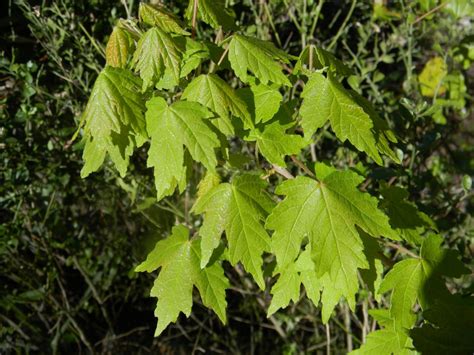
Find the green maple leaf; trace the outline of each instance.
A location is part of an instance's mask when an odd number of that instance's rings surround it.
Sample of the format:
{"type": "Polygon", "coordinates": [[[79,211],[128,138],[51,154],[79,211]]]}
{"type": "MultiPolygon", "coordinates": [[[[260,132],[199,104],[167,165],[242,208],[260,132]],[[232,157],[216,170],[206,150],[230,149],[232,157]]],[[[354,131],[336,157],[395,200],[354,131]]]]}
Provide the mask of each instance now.
{"type": "Polygon", "coordinates": [[[316,164],[317,180],[301,176],[284,182],[276,188],[276,193],[287,196],[273,210],[266,223],[266,227],[274,231],[272,238],[272,251],[276,256],[279,267],[283,268],[294,261],[299,252],[304,237],[308,237],[310,242],[317,273],[323,284],[323,319],[327,321],[330,312],[341,296],[345,297],[353,309],[355,302],[354,296],[358,289],[357,269],[369,268],[367,259],[363,252],[363,244],[356,227],[357,226],[370,235],[375,237],[384,236],[396,239],[396,235],[389,225],[387,216],[377,208],[377,200],[366,193],[360,191],[356,188],[364,179],[351,171],[338,171],[322,164],[316,164]]]}
{"type": "Polygon", "coordinates": [[[291,57],[284,52],[276,48],[272,43],[251,37],[247,37],[239,34],[234,34],[229,44],[229,61],[236,75],[244,82],[249,82],[248,70],[250,71],[264,84],[271,82],[288,86],[291,86],[289,79],[283,74],[281,66],[276,60],[287,63],[291,57]]]}
{"type": "Polygon", "coordinates": [[[193,207],[194,213],[204,213],[204,221],[200,231],[202,252],[201,266],[206,265],[210,258],[214,249],[218,246],[222,234],[225,230],[228,243],[230,262],[234,265],[240,261],[247,271],[252,274],[260,288],[264,290],[264,283],[262,269],[262,255],[264,251],[269,251],[270,239],[262,224],[262,222],[274,204],[264,191],[266,183],[257,176],[246,174],[234,178],[231,183],[222,183],[209,190],[206,194],[200,197],[193,207]]]}
{"type": "Polygon", "coordinates": [[[393,131],[389,127],[386,121],[383,120],[376,111],[371,103],[367,99],[363,97],[353,90],[349,90],[348,93],[363,110],[369,115],[373,122],[373,133],[375,137],[376,142],[376,146],[379,152],[386,155],[391,159],[398,164],[402,163],[401,162],[399,156],[394,152],[390,146],[390,143],[397,143],[397,139],[393,131]]]}
{"type": "Polygon", "coordinates": [[[141,21],[151,26],[155,26],[166,32],[179,34],[184,35],[190,34],[183,29],[180,20],[173,14],[168,11],[164,6],[156,5],[152,5],[144,3],[140,3],[139,8],[139,17],[141,21]]]}
{"type": "Polygon", "coordinates": [[[383,252],[377,240],[359,229],[359,234],[362,240],[364,247],[364,253],[366,257],[369,264],[369,268],[360,270],[360,274],[365,283],[377,301],[380,301],[380,296],[377,291],[381,283],[384,270],[382,259],[383,252]]]}
{"type": "Polygon", "coordinates": [[[258,148],[262,154],[270,163],[282,166],[286,166],[284,159],[285,156],[299,153],[307,144],[306,140],[298,135],[285,132],[292,127],[295,123],[283,124],[279,121],[275,121],[268,124],[264,125],[252,130],[246,139],[250,141],[256,141],[258,148]]]}
{"type": "Polygon", "coordinates": [[[256,124],[268,122],[278,113],[283,98],[278,89],[278,85],[274,84],[270,85],[258,84],[253,83],[255,80],[251,80],[251,86],[237,90],[238,95],[245,101],[253,121],[256,124]]]}
{"type": "MultiPolygon", "coordinates": [[[[231,127],[231,135],[233,132],[233,127],[230,118],[231,115],[241,118],[246,126],[251,125],[251,119],[246,104],[227,83],[215,74],[203,74],[194,79],[186,88],[183,93],[182,98],[191,101],[198,102],[207,107],[212,111],[216,113],[223,122],[219,124],[219,127],[231,127]]],[[[224,130],[223,133],[230,133],[224,130]]]]}
{"type": "Polygon", "coordinates": [[[271,85],[266,85],[261,84],[257,85],[251,85],[250,89],[253,94],[253,101],[255,109],[255,121],[257,124],[261,122],[264,123],[271,120],[275,115],[278,111],[283,98],[281,94],[275,84],[271,85]]]}
{"type": "Polygon", "coordinates": [[[377,330],[369,333],[364,344],[360,348],[348,353],[351,355],[390,355],[394,354],[411,355],[417,354],[417,352],[412,350],[413,344],[406,331],[401,331],[398,329],[394,328],[394,320],[391,318],[390,311],[386,309],[370,309],[369,313],[383,329],[377,330]]]}
{"type": "Polygon", "coordinates": [[[145,106],[140,91],[141,81],[128,70],[107,66],[99,75],[95,83],[83,115],[85,123],[84,131],[86,144],[83,154],[85,163],[80,176],[85,177],[97,170],[101,166],[106,155],[108,153],[122,176],[126,173],[129,157],[133,152],[135,146],[141,144],[146,136],[144,114],[145,106]]]}
{"type": "Polygon", "coordinates": [[[136,71],[140,73],[140,76],[143,80],[143,90],[145,90],[161,79],[165,72],[165,68],[170,68],[174,80],[179,81],[180,75],[181,61],[183,54],[183,50],[177,41],[168,33],[154,26],[146,32],[139,40],[132,60],[132,64],[136,71]]]}
{"type": "Polygon", "coordinates": [[[277,281],[273,286],[271,290],[272,298],[267,314],[269,316],[276,312],[278,309],[287,307],[292,300],[295,304],[299,300],[301,284],[305,286],[307,296],[308,296],[316,306],[319,303],[320,291],[321,286],[317,277],[314,266],[314,263],[311,258],[311,250],[307,247],[300,255],[296,261],[282,269],[278,269],[279,277],[277,281]]]}
{"type": "Polygon", "coordinates": [[[332,72],[344,76],[349,76],[353,74],[353,71],[340,60],[331,53],[317,46],[311,44],[304,48],[304,50],[302,51],[294,68],[294,75],[302,72],[307,75],[311,75],[312,71],[308,68],[315,69],[321,69],[328,68],[332,72]]]}
{"type": "Polygon", "coordinates": [[[402,335],[403,341],[400,337],[400,334],[393,330],[387,329],[383,329],[372,332],[368,334],[365,344],[358,349],[348,353],[351,355],[387,355],[398,354],[402,355],[417,354],[415,352],[400,346],[400,341],[406,342],[405,346],[407,347],[411,344],[408,337],[402,335]]]}
{"type": "Polygon", "coordinates": [[[429,353],[442,353],[447,349],[457,347],[465,350],[469,347],[460,335],[464,330],[469,329],[469,324],[463,321],[462,315],[468,313],[458,298],[449,292],[444,285],[443,277],[457,277],[470,272],[459,260],[456,252],[441,248],[442,238],[436,235],[429,235],[423,242],[420,253],[420,257],[408,259],[398,262],[385,277],[378,292],[382,293],[392,290],[390,310],[371,310],[371,314],[384,329],[376,331],[368,335],[366,343],[362,347],[350,354],[412,354],[412,340],[408,335],[413,337],[416,349],[425,351],[429,353]],[[426,319],[438,326],[434,329],[430,324],[425,324],[420,328],[415,328],[408,332],[416,322],[416,317],[412,310],[418,300],[423,309],[429,309],[423,313],[426,319]],[[457,304],[461,309],[456,309],[457,304]]]}
{"type": "Polygon", "coordinates": [[[188,37],[184,37],[185,42],[184,46],[185,50],[183,57],[182,65],[180,75],[181,78],[185,77],[198,67],[202,62],[204,60],[208,59],[210,54],[208,49],[206,45],[200,42],[194,40],[188,37]]]}
{"type": "Polygon", "coordinates": [[[196,102],[178,101],[168,106],[165,100],[160,97],[153,97],[147,104],[146,120],[147,130],[151,139],[150,148],[148,152],[148,167],[154,167],[155,182],[158,198],[171,194],[177,185],[185,178],[184,155],[184,146],[186,146],[193,159],[203,164],[209,170],[213,171],[218,163],[214,149],[219,146],[219,141],[216,135],[205,121],[213,115],[205,107],[196,102]]]}
{"type": "MultiPolygon", "coordinates": [[[[209,50],[204,44],[194,40],[189,37],[175,37],[173,38],[177,43],[179,48],[184,48],[184,52],[182,56],[181,67],[179,75],[180,79],[184,78],[190,74],[195,69],[201,64],[201,62],[209,57],[209,50]]],[[[166,67],[163,75],[156,85],[156,89],[163,90],[170,90],[179,85],[180,81],[176,79],[174,72],[172,67],[166,67]]]]}
{"type": "Polygon", "coordinates": [[[373,130],[373,122],[369,115],[362,108],[346,91],[340,83],[329,73],[327,78],[323,75],[319,73],[313,73],[310,77],[303,91],[302,96],[304,100],[300,110],[302,125],[305,135],[310,136],[318,129],[322,127],[329,120],[332,128],[337,137],[343,142],[348,139],[359,151],[366,152],[377,164],[382,165],[382,160],[376,146],[376,140],[373,130]]]}
{"type": "Polygon", "coordinates": [[[409,259],[398,262],[395,266],[386,276],[382,282],[379,292],[383,293],[389,290],[393,289],[391,300],[391,307],[390,311],[392,316],[396,321],[400,328],[408,329],[412,327],[416,319],[415,315],[413,314],[412,309],[418,297],[419,290],[423,287],[424,276],[425,277],[421,259],[409,259]]]}
{"type": "Polygon", "coordinates": [[[159,335],[170,323],[175,322],[182,311],[188,318],[191,312],[193,300],[192,296],[193,286],[197,287],[204,305],[212,309],[225,324],[226,320],[226,307],[225,290],[229,287],[229,283],[220,264],[216,262],[204,268],[200,268],[200,238],[189,239],[189,230],[183,226],[174,226],[171,235],[167,238],[158,242],[145,261],[136,267],[135,272],[152,272],[160,268],[160,272],[151,291],[151,296],[158,298],[155,314],[158,320],[155,336],[159,335]]]}
{"type": "Polygon", "coordinates": [[[106,50],[106,65],[113,66],[111,67],[125,68],[128,61],[129,56],[134,46],[133,41],[129,33],[124,29],[119,26],[115,26],[111,35],[107,43],[106,50]]]}
{"type": "Polygon", "coordinates": [[[474,333],[474,298],[462,296],[458,294],[450,295],[441,300],[436,300],[427,310],[423,312],[423,318],[427,321],[422,326],[411,329],[410,335],[417,350],[423,353],[430,354],[465,354],[472,353],[474,346],[474,340],[472,336],[474,333]]]}
{"type": "Polygon", "coordinates": [[[421,233],[427,228],[430,227],[434,228],[434,224],[427,215],[420,211],[415,204],[408,201],[408,191],[400,187],[382,185],[380,191],[383,197],[383,201],[381,202],[381,206],[386,212],[389,217],[391,226],[397,230],[402,238],[413,245],[420,245],[422,241],[421,233]]]}
{"type": "Polygon", "coordinates": [[[384,293],[392,289],[390,315],[394,319],[395,329],[409,329],[414,325],[416,318],[413,313],[412,309],[418,299],[423,309],[429,307],[431,300],[435,298],[444,298],[449,293],[446,289],[442,280],[441,276],[458,277],[468,271],[458,259],[455,252],[441,248],[442,238],[436,235],[429,235],[423,242],[420,252],[420,257],[403,260],[397,263],[384,278],[379,289],[379,293],[384,293]]]}
{"type": "Polygon", "coordinates": [[[233,12],[226,8],[225,4],[225,0],[194,0],[190,0],[186,12],[186,18],[192,20],[195,3],[197,1],[198,15],[205,23],[209,24],[212,28],[217,29],[222,26],[225,31],[232,30],[236,29],[235,20],[235,16],[233,12]]]}

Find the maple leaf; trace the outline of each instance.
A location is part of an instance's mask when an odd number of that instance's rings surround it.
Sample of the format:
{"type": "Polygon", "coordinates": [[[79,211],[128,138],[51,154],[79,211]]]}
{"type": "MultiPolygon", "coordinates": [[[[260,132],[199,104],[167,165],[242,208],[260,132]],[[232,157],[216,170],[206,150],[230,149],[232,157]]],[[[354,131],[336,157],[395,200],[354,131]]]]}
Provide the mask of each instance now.
{"type": "Polygon", "coordinates": [[[230,121],[230,114],[242,119],[243,123],[248,127],[251,123],[251,119],[246,104],[229,85],[216,74],[204,74],[199,76],[189,83],[182,95],[183,99],[198,102],[217,114],[218,117],[223,121],[218,127],[231,127],[230,132],[223,130],[223,133],[233,133],[233,127],[230,121]]]}
{"type": "Polygon", "coordinates": [[[225,230],[228,243],[230,262],[234,265],[241,261],[246,270],[251,273],[260,288],[264,289],[263,273],[261,268],[263,263],[262,257],[263,251],[269,251],[270,239],[261,222],[264,220],[274,204],[264,191],[266,183],[255,175],[246,174],[234,177],[231,183],[222,183],[216,186],[200,197],[193,207],[193,212],[204,214],[204,221],[200,230],[202,253],[201,266],[205,266],[209,260],[214,249],[218,246],[221,235],[225,230]]]}
{"type": "Polygon", "coordinates": [[[125,30],[119,26],[115,26],[109,39],[106,46],[106,65],[113,66],[111,67],[125,68],[128,60],[128,58],[134,45],[131,37],[129,33],[125,30]]]}
{"type": "Polygon", "coordinates": [[[327,78],[323,75],[316,72],[311,75],[301,95],[304,99],[300,112],[303,130],[307,136],[311,136],[317,129],[322,127],[329,120],[332,128],[337,137],[343,142],[348,139],[358,150],[366,152],[377,164],[382,165],[382,160],[376,146],[376,140],[373,131],[373,123],[370,117],[346,91],[340,83],[329,73],[327,78]]]}
{"type": "Polygon", "coordinates": [[[95,83],[83,115],[85,123],[84,131],[86,144],[83,154],[85,163],[80,175],[84,178],[101,167],[107,152],[123,177],[126,172],[129,157],[133,152],[135,146],[141,144],[146,136],[144,115],[145,107],[140,91],[141,81],[128,70],[107,66],[99,75],[95,83]]]}
{"type": "Polygon", "coordinates": [[[353,90],[346,91],[358,105],[368,114],[371,119],[373,123],[373,129],[372,129],[376,142],[376,146],[379,152],[380,153],[384,154],[398,164],[402,163],[401,162],[399,157],[391,148],[389,143],[397,143],[397,139],[393,131],[389,127],[386,121],[383,120],[376,111],[371,103],[365,98],[353,90]]]}
{"type": "Polygon", "coordinates": [[[244,82],[249,82],[248,69],[264,84],[271,82],[288,86],[291,86],[289,79],[283,74],[281,65],[274,60],[288,63],[291,56],[276,48],[272,43],[255,38],[234,34],[229,44],[229,61],[236,75],[244,82]]]}
{"type": "Polygon", "coordinates": [[[408,201],[408,191],[400,187],[383,184],[381,185],[380,192],[383,197],[383,199],[380,206],[384,209],[389,217],[391,226],[397,230],[401,237],[412,245],[420,245],[422,241],[421,233],[428,227],[435,228],[434,224],[427,215],[420,211],[415,204],[408,201]]]}
{"type": "Polygon", "coordinates": [[[358,230],[360,236],[362,240],[364,248],[364,255],[366,256],[369,266],[367,269],[360,269],[360,274],[367,287],[372,293],[374,297],[379,302],[381,297],[377,292],[381,283],[384,270],[382,258],[383,252],[377,240],[361,230],[358,230]]]}
{"type": "Polygon", "coordinates": [[[332,72],[344,76],[349,76],[353,74],[353,71],[340,60],[331,53],[317,46],[311,44],[304,48],[299,57],[295,65],[293,73],[297,74],[301,72],[307,75],[311,75],[312,71],[311,69],[321,69],[328,68],[332,72]]]}
{"type": "Polygon", "coordinates": [[[139,8],[139,17],[141,21],[151,26],[155,26],[166,32],[179,34],[186,35],[190,33],[186,31],[182,28],[181,21],[173,14],[168,11],[164,6],[158,5],[152,5],[144,3],[140,3],[139,8]]]}
{"type": "Polygon", "coordinates": [[[320,296],[320,290],[321,286],[316,274],[314,266],[314,263],[311,258],[311,251],[308,246],[300,255],[296,261],[282,269],[278,269],[279,277],[277,281],[271,289],[272,299],[271,303],[267,312],[267,316],[271,315],[281,308],[285,308],[289,305],[290,301],[297,302],[300,296],[300,291],[301,285],[304,285],[307,295],[316,306],[318,305],[320,296]]]}
{"type": "Polygon", "coordinates": [[[242,88],[237,90],[238,95],[245,101],[252,118],[252,122],[256,124],[270,121],[279,110],[283,98],[278,89],[278,85],[274,84],[270,85],[256,84],[251,80],[250,87],[242,88]]]}
{"type": "Polygon", "coordinates": [[[183,49],[175,39],[168,33],[156,27],[152,27],[139,39],[132,61],[132,65],[135,69],[135,71],[140,73],[140,77],[143,79],[143,90],[145,90],[162,78],[166,68],[170,68],[173,78],[179,82],[180,75],[181,61],[183,54],[183,49]]]}
{"type": "Polygon", "coordinates": [[[185,51],[183,55],[182,65],[180,75],[181,78],[185,77],[188,75],[200,65],[203,60],[208,59],[210,54],[209,50],[206,45],[200,42],[194,40],[188,37],[184,37],[185,43],[184,45],[185,51]]]}
{"type": "Polygon", "coordinates": [[[410,335],[417,350],[423,353],[430,354],[465,354],[472,353],[474,346],[474,340],[472,336],[474,333],[474,298],[455,294],[435,301],[427,310],[423,312],[423,317],[426,321],[421,327],[417,327],[410,330],[410,335]]]}
{"type": "Polygon", "coordinates": [[[136,267],[135,272],[152,272],[160,268],[159,274],[151,291],[151,296],[158,298],[155,314],[158,320],[155,336],[159,335],[171,322],[175,322],[181,312],[190,317],[193,300],[192,296],[193,286],[197,287],[204,305],[212,309],[225,324],[226,320],[226,307],[225,290],[229,287],[229,283],[219,262],[214,263],[204,268],[200,268],[200,238],[189,239],[189,230],[185,227],[180,225],[173,227],[171,236],[158,242],[145,261],[136,267]]]}
{"type": "Polygon", "coordinates": [[[264,157],[271,163],[281,166],[286,166],[285,162],[283,158],[285,156],[299,153],[302,148],[306,146],[306,142],[303,137],[295,134],[291,134],[286,132],[293,124],[282,125],[279,121],[276,121],[266,125],[261,129],[256,129],[251,132],[247,139],[256,141],[258,148],[264,157]]]}
{"type": "MultiPolygon", "coordinates": [[[[393,330],[387,329],[382,329],[369,333],[366,340],[366,343],[360,348],[349,353],[351,355],[388,355],[397,354],[404,355],[415,354],[415,352],[412,352],[405,348],[400,346],[400,341],[399,336],[400,334],[393,330]]],[[[408,342],[405,346],[409,346],[409,340],[406,336],[402,339],[408,342]]]]}
{"type": "Polygon", "coordinates": [[[384,278],[379,289],[379,293],[384,293],[392,289],[390,313],[395,322],[395,326],[401,329],[410,329],[414,324],[416,318],[412,311],[414,304],[418,300],[423,308],[428,307],[431,299],[436,297],[441,298],[445,297],[447,291],[440,276],[459,277],[463,274],[469,272],[457,258],[457,254],[453,251],[441,248],[442,238],[431,233],[427,238],[423,240],[420,252],[420,257],[403,260],[397,263],[384,278]]]}
{"type": "Polygon", "coordinates": [[[266,222],[266,227],[274,231],[272,238],[272,251],[276,256],[278,265],[282,268],[294,261],[299,252],[304,236],[309,238],[317,273],[323,284],[323,320],[327,321],[333,307],[324,304],[337,304],[340,296],[345,296],[352,308],[355,302],[354,296],[358,289],[357,269],[370,267],[363,252],[363,244],[356,228],[357,226],[370,235],[375,237],[384,236],[396,239],[396,235],[389,225],[387,216],[377,208],[377,200],[366,193],[360,191],[356,188],[364,179],[351,171],[338,171],[323,164],[316,164],[317,180],[301,176],[284,182],[277,187],[275,193],[287,196],[273,210],[266,222]]]}
{"type": "MultiPolygon", "coordinates": [[[[184,78],[200,65],[203,60],[209,57],[209,49],[203,44],[194,40],[189,37],[173,37],[179,48],[184,48],[184,52],[182,56],[181,67],[179,74],[180,79],[184,78]]],[[[170,90],[179,85],[180,81],[176,79],[174,72],[174,68],[166,67],[163,75],[156,85],[156,89],[163,90],[170,90]]]]}
{"type": "Polygon", "coordinates": [[[151,142],[147,161],[148,167],[154,167],[155,182],[158,199],[172,193],[177,185],[185,178],[184,155],[184,146],[186,146],[193,159],[203,164],[209,170],[213,171],[217,164],[217,160],[214,149],[219,146],[219,141],[216,135],[205,121],[213,115],[203,106],[196,102],[178,101],[168,106],[165,100],[160,97],[155,97],[147,102],[146,123],[151,142]]]}
{"type": "MultiPolygon", "coordinates": [[[[430,353],[437,353],[453,344],[452,340],[456,338],[451,330],[457,327],[466,329],[470,326],[462,321],[462,317],[455,316],[449,317],[451,310],[455,308],[454,304],[463,304],[447,290],[443,277],[457,277],[470,272],[458,259],[458,255],[454,250],[441,249],[442,238],[431,233],[423,242],[420,252],[420,257],[403,260],[397,263],[384,278],[378,292],[383,293],[392,290],[390,310],[372,310],[371,315],[385,328],[369,334],[366,342],[362,347],[350,354],[411,354],[412,341],[407,330],[413,327],[416,321],[416,316],[413,312],[413,307],[418,300],[423,309],[428,309],[425,313],[428,320],[443,326],[450,325],[445,328],[441,327],[436,329],[426,324],[419,328],[412,329],[410,333],[419,343],[420,349],[431,349],[430,353]],[[425,341],[435,335],[436,341],[425,341]]],[[[467,345],[458,337],[456,344],[462,348],[467,345]]],[[[461,306],[461,313],[468,311],[461,306]]]]}
{"type": "Polygon", "coordinates": [[[226,31],[230,30],[234,30],[236,28],[235,21],[235,17],[234,13],[230,10],[226,8],[225,4],[225,0],[190,0],[186,12],[186,16],[190,21],[193,17],[195,2],[197,2],[198,15],[205,23],[209,24],[212,28],[217,29],[221,27],[226,31]]]}

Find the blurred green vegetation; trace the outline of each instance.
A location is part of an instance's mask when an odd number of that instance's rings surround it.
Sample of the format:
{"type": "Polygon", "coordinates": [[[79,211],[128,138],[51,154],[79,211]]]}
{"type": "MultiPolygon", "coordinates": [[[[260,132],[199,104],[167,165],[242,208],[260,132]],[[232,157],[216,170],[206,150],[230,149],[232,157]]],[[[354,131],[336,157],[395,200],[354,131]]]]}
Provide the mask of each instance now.
{"type": "MultiPolygon", "coordinates": [[[[72,141],[86,100],[96,76],[104,64],[104,46],[116,20],[136,15],[138,2],[133,0],[47,1],[8,0],[1,16],[0,107],[0,353],[28,353],[32,352],[167,353],[211,352],[222,353],[259,353],[266,352],[290,354],[325,352],[328,345],[335,353],[343,353],[364,340],[361,321],[375,302],[368,292],[360,301],[357,312],[351,315],[344,304],[326,327],[321,323],[319,312],[309,301],[303,301],[267,319],[268,294],[260,292],[239,269],[227,269],[233,287],[228,293],[228,327],[221,326],[215,316],[203,307],[195,307],[191,318],[169,328],[161,338],[154,339],[154,301],[147,297],[153,278],[138,277],[133,271],[159,237],[166,235],[177,218],[187,218],[190,190],[181,196],[176,195],[159,203],[155,202],[151,170],[146,168],[144,151],[135,153],[128,177],[122,180],[110,165],[85,180],[80,179],[82,147],[79,139],[72,141]]],[[[332,52],[355,70],[347,84],[369,99],[399,137],[398,152],[404,168],[373,166],[355,153],[336,144],[330,131],[323,132],[303,158],[332,161],[337,166],[352,166],[368,177],[364,187],[369,191],[383,181],[408,187],[410,199],[432,219],[447,245],[459,250],[465,261],[472,260],[474,231],[473,196],[469,180],[474,174],[474,119],[472,106],[474,90],[474,10],[468,1],[453,1],[440,7],[438,1],[349,1],[279,0],[267,1],[229,1],[248,34],[271,40],[296,56],[307,44],[314,43],[332,52]],[[433,59],[442,64],[419,79],[426,64],[433,59]]],[[[163,1],[170,8],[182,14],[187,1],[163,1]]],[[[203,25],[198,28],[199,35],[214,41],[215,32],[203,25]]],[[[466,287],[470,280],[460,280],[466,287]]]]}

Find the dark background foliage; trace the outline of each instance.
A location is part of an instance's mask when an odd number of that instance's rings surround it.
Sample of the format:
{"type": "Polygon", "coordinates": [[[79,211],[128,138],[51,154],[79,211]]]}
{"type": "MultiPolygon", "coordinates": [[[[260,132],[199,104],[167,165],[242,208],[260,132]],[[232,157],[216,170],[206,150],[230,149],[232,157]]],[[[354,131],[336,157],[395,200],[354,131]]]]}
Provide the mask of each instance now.
{"type": "MultiPolygon", "coordinates": [[[[302,301],[267,319],[268,294],[260,292],[238,268],[226,270],[233,287],[227,294],[229,326],[223,328],[214,315],[197,304],[190,319],[182,319],[157,339],[153,338],[155,301],[147,297],[153,278],[132,272],[159,237],[165,235],[178,217],[187,213],[187,194],[156,203],[150,169],[145,168],[145,153],[137,151],[128,177],[122,180],[110,165],[85,180],[80,179],[82,146],[79,138],[72,140],[93,82],[104,64],[104,45],[117,18],[136,15],[137,3],[132,0],[44,1],[2,1],[0,83],[0,353],[54,352],[145,353],[188,353],[192,351],[227,353],[292,353],[324,351],[329,347],[338,354],[356,346],[365,338],[359,324],[367,310],[361,303],[356,314],[350,316],[347,305],[341,306],[327,327],[321,324],[319,312],[310,302],[302,301]]],[[[412,201],[432,218],[446,245],[459,250],[465,261],[472,260],[474,231],[472,195],[468,181],[474,170],[474,130],[472,104],[474,73],[474,36],[471,16],[458,16],[444,8],[420,20],[435,5],[425,1],[390,2],[382,15],[375,16],[372,1],[328,1],[324,2],[296,0],[260,1],[235,1],[234,11],[246,32],[270,40],[296,56],[307,43],[315,43],[331,51],[354,68],[356,74],[346,83],[368,98],[401,138],[397,146],[403,158],[403,167],[378,168],[367,162],[363,172],[368,178],[363,187],[369,191],[383,181],[407,186],[412,201]],[[427,61],[434,56],[444,57],[459,93],[453,88],[440,100],[422,96],[417,78],[427,61]]],[[[338,166],[363,167],[355,162],[366,160],[337,142],[329,131],[318,135],[313,148],[319,159],[331,161],[338,166]]],[[[168,6],[181,14],[187,5],[185,1],[164,1],[168,6]]],[[[199,35],[213,39],[215,33],[202,24],[199,35]]],[[[387,250],[394,260],[400,257],[396,250],[387,250]]],[[[310,161],[312,157],[309,150],[301,157],[310,161]]],[[[470,280],[460,280],[459,284],[467,285],[470,280]]]]}

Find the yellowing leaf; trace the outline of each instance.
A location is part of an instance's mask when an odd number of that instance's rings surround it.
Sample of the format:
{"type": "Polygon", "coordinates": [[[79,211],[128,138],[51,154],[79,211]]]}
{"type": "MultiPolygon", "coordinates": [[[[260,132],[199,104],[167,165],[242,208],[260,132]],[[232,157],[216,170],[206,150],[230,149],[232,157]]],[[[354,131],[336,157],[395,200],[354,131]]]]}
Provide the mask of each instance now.
{"type": "Polygon", "coordinates": [[[425,65],[423,69],[418,78],[420,85],[422,95],[427,97],[431,97],[443,95],[446,91],[446,87],[442,84],[444,79],[447,74],[447,67],[445,61],[440,57],[434,57],[429,60],[425,65]]]}
{"type": "Polygon", "coordinates": [[[144,3],[140,3],[139,8],[139,16],[140,20],[147,24],[151,26],[155,26],[166,32],[179,34],[184,35],[190,34],[182,28],[182,24],[176,16],[168,11],[164,6],[160,5],[152,5],[144,3]]]}
{"type": "Polygon", "coordinates": [[[106,50],[106,64],[113,67],[125,68],[133,45],[133,42],[128,32],[120,27],[116,26],[113,31],[107,43],[106,50]]]}
{"type": "Polygon", "coordinates": [[[194,7],[197,6],[198,14],[199,18],[203,21],[208,24],[213,28],[216,29],[221,26],[225,31],[232,30],[236,29],[235,20],[235,16],[232,11],[226,8],[225,4],[225,0],[190,0],[186,12],[186,17],[191,21],[193,17],[194,7]]]}

